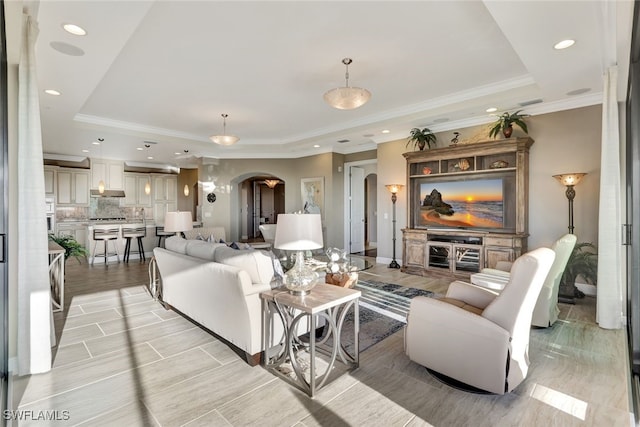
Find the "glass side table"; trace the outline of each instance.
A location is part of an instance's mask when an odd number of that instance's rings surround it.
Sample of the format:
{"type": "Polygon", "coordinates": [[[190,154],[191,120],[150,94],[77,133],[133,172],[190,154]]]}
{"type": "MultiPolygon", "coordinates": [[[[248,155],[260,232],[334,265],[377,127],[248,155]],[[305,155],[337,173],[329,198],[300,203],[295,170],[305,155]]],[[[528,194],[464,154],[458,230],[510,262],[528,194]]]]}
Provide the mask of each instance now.
{"type": "Polygon", "coordinates": [[[360,291],[324,284],[318,284],[305,296],[292,295],[286,289],[274,289],[261,293],[263,320],[263,341],[265,345],[263,356],[263,365],[274,374],[294,384],[313,398],[317,390],[324,385],[332,372],[335,363],[338,358],[351,370],[359,367],[359,307],[358,302],[361,295],[360,291]],[[354,340],[352,354],[346,349],[342,337],[342,332],[349,309],[353,309],[353,324],[354,340]],[[325,321],[324,334],[320,337],[316,337],[316,328],[321,318],[325,321]],[[293,372],[291,376],[280,369],[286,364],[290,364],[293,372]],[[325,368],[322,373],[318,368],[318,361],[322,358],[325,368]],[[298,335],[299,330],[311,332],[298,335]],[[283,327],[284,333],[277,333],[283,327]],[[309,357],[306,361],[304,352],[309,357]]]}

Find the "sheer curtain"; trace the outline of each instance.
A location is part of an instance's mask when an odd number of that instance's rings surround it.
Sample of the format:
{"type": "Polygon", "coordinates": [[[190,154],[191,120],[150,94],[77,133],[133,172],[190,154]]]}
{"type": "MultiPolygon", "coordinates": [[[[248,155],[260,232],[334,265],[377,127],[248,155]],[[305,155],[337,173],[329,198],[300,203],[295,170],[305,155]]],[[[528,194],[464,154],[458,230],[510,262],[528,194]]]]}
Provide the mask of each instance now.
{"type": "Polygon", "coordinates": [[[623,316],[623,299],[621,231],[621,210],[620,147],[618,109],[616,93],[617,83],[617,66],[612,66],[607,69],[604,76],[604,86],[602,110],[601,174],[600,181],[598,248],[597,315],[596,319],[601,328],[612,329],[618,329],[624,327],[623,316]]]}
{"type": "Polygon", "coordinates": [[[37,25],[30,16],[24,15],[24,27],[22,53],[19,65],[18,116],[18,223],[18,336],[17,343],[18,373],[22,375],[45,372],[51,369],[51,347],[53,338],[52,317],[48,271],[48,241],[46,224],[44,216],[45,197],[42,142],[35,56],[35,43],[38,33],[37,25]]]}

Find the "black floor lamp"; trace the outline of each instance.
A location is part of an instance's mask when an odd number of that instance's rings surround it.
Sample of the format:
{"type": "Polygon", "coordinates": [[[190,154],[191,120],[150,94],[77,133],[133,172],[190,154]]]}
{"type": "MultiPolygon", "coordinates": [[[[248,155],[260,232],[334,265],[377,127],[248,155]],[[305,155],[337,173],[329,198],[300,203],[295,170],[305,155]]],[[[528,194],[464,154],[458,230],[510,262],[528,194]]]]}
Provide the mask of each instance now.
{"type": "Polygon", "coordinates": [[[396,260],[396,208],[397,194],[404,186],[400,184],[391,184],[385,186],[392,194],[392,198],[391,198],[393,206],[392,216],[393,238],[392,237],[393,245],[393,256],[389,268],[400,268],[400,266],[396,260]]]}
{"type": "MultiPolygon", "coordinates": [[[[576,193],[574,188],[587,173],[568,173],[566,174],[553,175],[560,183],[566,186],[566,195],[569,205],[569,224],[568,228],[570,234],[574,234],[573,211],[573,202],[576,193]]],[[[582,293],[576,288],[575,283],[561,283],[559,290],[558,301],[566,303],[575,304],[575,297],[582,293]]]]}
{"type": "Polygon", "coordinates": [[[568,228],[570,234],[574,234],[573,215],[573,201],[575,197],[575,192],[574,188],[587,173],[568,173],[566,174],[553,175],[559,182],[567,187],[566,192],[566,196],[568,200],[569,206],[569,224],[568,228]]]}

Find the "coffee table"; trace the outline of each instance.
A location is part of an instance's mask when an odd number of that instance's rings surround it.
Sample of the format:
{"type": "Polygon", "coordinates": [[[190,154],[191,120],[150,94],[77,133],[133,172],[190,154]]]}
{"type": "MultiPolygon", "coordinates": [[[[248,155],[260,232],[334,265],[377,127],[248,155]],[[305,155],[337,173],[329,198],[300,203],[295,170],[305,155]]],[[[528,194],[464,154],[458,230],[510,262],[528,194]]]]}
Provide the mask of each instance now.
{"type": "Polygon", "coordinates": [[[300,296],[291,294],[284,288],[274,289],[260,293],[263,317],[263,340],[265,347],[262,360],[265,367],[274,374],[289,381],[307,393],[313,398],[317,390],[324,385],[332,372],[335,362],[339,358],[350,370],[359,367],[359,308],[358,301],[361,295],[361,291],[324,284],[317,284],[308,295],[300,296]],[[347,313],[353,307],[354,350],[352,355],[344,347],[341,335],[347,313]],[[325,331],[321,338],[316,336],[316,329],[321,318],[325,321],[325,331]],[[302,366],[300,357],[303,352],[308,352],[308,371],[302,366]],[[289,377],[281,368],[286,364],[290,364],[294,375],[289,377]],[[321,356],[326,366],[324,372],[318,373],[318,361],[321,356]],[[284,334],[273,333],[283,326],[284,334]],[[311,331],[307,334],[297,334],[300,330],[311,331]],[[276,343],[273,338],[281,338],[276,343]]]}

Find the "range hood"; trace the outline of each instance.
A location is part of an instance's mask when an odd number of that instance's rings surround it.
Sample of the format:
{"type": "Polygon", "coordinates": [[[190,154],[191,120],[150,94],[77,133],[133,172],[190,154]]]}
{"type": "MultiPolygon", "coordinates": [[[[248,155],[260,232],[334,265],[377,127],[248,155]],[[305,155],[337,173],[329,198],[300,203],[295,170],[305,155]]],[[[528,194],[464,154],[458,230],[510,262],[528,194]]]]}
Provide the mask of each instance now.
{"type": "Polygon", "coordinates": [[[98,189],[94,189],[90,190],[90,196],[93,197],[117,197],[121,198],[125,197],[125,195],[124,191],[120,190],[106,190],[105,189],[103,193],[100,193],[98,189]]]}

